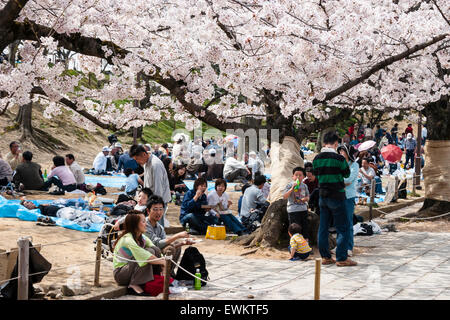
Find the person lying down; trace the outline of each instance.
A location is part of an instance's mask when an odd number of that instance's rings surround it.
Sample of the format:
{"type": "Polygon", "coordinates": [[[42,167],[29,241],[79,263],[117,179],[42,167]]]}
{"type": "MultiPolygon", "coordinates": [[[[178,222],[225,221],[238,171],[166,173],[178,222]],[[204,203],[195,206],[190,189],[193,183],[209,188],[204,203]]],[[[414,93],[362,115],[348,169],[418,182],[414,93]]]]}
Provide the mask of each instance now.
{"type": "Polygon", "coordinates": [[[79,208],[67,206],[75,204],[77,203],[68,201],[63,204],[59,202],[56,202],[48,204],[42,204],[38,206],[33,203],[32,201],[22,200],[20,204],[29,210],[39,209],[41,214],[46,216],[60,218],[71,221],[77,224],[81,227],[86,229],[90,229],[93,224],[101,224],[105,222],[105,217],[97,212],[93,211],[83,210],[85,206],[84,201],[79,208]]]}

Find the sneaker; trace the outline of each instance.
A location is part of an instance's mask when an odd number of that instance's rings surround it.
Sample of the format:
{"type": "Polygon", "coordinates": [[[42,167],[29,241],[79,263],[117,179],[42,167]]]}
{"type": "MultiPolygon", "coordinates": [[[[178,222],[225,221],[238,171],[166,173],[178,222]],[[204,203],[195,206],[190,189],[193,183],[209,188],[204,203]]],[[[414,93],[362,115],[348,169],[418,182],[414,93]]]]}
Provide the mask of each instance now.
{"type": "Polygon", "coordinates": [[[358,263],[348,258],[344,261],[338,261],[337,260],[336,265],[340,267],[351,266],[356,266],[357,264],[358,263]]]}
{"type": "Polygon", "coordinates": [[[334,264],[337,262],[332,258],[322,258],[322,265],[329,265],[334,264]]]}

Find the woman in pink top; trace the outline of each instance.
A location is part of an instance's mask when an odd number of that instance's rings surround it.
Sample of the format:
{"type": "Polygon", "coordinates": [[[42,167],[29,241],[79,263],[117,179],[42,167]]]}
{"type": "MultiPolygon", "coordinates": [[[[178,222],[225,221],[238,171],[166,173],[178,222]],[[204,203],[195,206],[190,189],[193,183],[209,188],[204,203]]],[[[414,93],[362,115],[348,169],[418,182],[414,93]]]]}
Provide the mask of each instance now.
{"type": "Polygon", "coordinates": [[[48,175],[48,180],[44,184],[43,190],[49,190],[50,186],[54,184],[61,190],[70,192],[76,190],[76,182],[75,178],[73,174],[69,168],[65,166],[65,159],[61,156],[55,156],[53,159],[54,166],[49,176],[48,175]]]}

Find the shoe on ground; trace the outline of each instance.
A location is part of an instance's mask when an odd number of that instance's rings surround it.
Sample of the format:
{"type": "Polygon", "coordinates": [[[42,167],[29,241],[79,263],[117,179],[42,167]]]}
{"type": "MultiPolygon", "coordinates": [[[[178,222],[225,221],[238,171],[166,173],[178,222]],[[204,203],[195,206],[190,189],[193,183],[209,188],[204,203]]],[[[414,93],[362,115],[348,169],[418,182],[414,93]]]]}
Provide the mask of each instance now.
{"type": "Polygon", "coordinates": [[[337,260],[336,265],[340,267],[352,266],[356,266],[357,264],[358,263],[348,258],[344,261],[338,261],[337,260]]]}
{"type": "Polygon", "coordinates": [[[322,265],[329,265],[334,264],[337,262],[332,258],[322,258],[322,265]]]}

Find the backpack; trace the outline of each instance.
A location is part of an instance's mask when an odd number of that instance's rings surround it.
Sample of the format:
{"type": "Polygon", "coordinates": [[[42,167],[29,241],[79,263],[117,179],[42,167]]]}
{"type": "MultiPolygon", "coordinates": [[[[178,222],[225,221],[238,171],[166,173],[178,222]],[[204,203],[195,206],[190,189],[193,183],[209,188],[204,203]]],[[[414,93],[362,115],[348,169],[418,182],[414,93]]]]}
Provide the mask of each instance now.
{"type": "MultiPolygon", "coordinates": [[[[180,263],[180,267],[185,269],[192,274],[196,274],[196,269],[200,269],[201,277],[205,281],[209,280],[208,273],[205,260],[203,256],[196,247],[191,246],[185,249],[183,256],[180,263]]],[[[180,268],[178,268],[177,273],[174,279],[181,280],[194,280],[194,277],[190,275],[180,268]]],[[[204,286],[206,285],[206,282],[201,281],[201,285],[204,286]]]]}
{"type": "Polygon", "coordinates": [[[95,194],[106,195],[107,193],[106,188],[105,190],[104,186],[99,183],[98,182],[96,186],[93,190],[94,193],[95,191],[95,194]]]}

